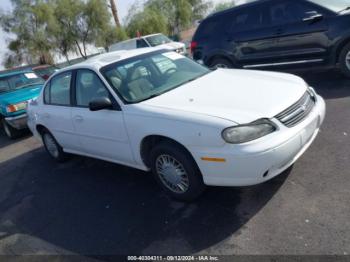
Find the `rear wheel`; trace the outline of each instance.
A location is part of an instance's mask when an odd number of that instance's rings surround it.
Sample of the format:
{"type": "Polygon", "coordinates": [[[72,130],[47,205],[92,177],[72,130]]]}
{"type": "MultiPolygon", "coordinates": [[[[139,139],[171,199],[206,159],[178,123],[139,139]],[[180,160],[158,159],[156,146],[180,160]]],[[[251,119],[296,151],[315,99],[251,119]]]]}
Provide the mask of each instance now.
{"type": "Polygon", "coordinates": [[[343,49],[340,55],[339,61],[340,65],[340,68],[342,72],[346,77],[350,78],[350,44],[349,42],[343,49]]]}
{"type": "Polygon", "coordinates": [[[56,140],[51,133],[47,131],[43,131],[42,134],[42,139],[46,150],[51,157],[58,162],[64,162],[67,158],[67,154],[63,151],[62,147],[58,144],[56,140]]]}
{"type": "Polygon", "coordinates": [[[205,188],[205,186],[199,169],[192,157],[185,149],[175,144],[168,142],[163,142],[152,149],[150,157],[152,173],[159,184],[171,197],[183,201],[192,201],[201,195],[205,188]]]}
{"type": "Polygon", "coordinates": [[[218,68],[233,68],[234,66],[232,62],[225,58],[214,58],[210,65],[210,67],[215,69],[218,68]]]}
{"type": "Polygon", "coordinates": [[[10,125],[7,123],[5,119],[2,119],[2,123],[3,129],[5,133],[10,139],[14,139],[18,138],[21,134],[21,130],[18,130],[14,128],[10,125]]]}

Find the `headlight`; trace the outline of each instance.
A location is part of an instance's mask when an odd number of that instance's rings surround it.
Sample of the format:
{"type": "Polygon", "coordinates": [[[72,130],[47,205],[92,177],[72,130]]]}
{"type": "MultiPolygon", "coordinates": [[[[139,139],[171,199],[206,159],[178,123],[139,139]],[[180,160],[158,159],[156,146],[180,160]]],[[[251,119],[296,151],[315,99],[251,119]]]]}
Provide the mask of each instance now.
{"type": "Polygon", "coordinates": [[[266,119],[262,119],[246,125],[241,125],[233,127],[226,128],[222,133],[222,136],[224,140],[228,143],[235,144],[239,144],[251,141],[260,138],[269,134],[275,131],[276,130],[276,126],[270,121],[266,119]]]}
{"type": "Polygon", "coordinates": [[[25,101],[26,102],[22,102],[15,104],[8,105],[6,108],[7,113],[11,113],[23,110],[25,110],[27,106],[27,102],[25,101]]]}
{"type": "Polygon", "coordinates": [[[314,91],[314,87],[313,89],[310,85],[308,88],[308,91],[315,100],[316,100],[317,96],[317,94],[315,90],[314,91]]]}

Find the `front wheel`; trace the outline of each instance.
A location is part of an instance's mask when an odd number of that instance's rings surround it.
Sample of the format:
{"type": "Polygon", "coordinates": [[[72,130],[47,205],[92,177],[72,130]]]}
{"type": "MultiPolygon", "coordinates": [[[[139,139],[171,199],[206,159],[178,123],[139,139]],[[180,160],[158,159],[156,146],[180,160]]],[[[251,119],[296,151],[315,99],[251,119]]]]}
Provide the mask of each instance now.
{"type": "Polygon", "coordinates": [[[7,123],[5,119],[2,119],[2,123],[3,129],[5,133],[10,139],[14,139],[18,138],[21,134],[21,131],[14,128],[10,125],[7,123]]]}
{"type": "Polygon", "coordinates": [[[219,68],[233,68],[234,66],[232,62],[225,58],[214,58],[212,62],[210,64],[210,68],[216,69],[219,68]]]}
{"type": "Polygon", "coordinates": [[[185,201],[192,201],[201,195],[205,188],[201,173],[197,165],[190,154],[183,148],[175,144],[168,142],[163,142],[155,147],[151,152],[151,157],[150,155],[152,173],[159,184],[170,196],[178,200],[185,201]]]}
{"type": "Polygon", "coordinates": [[[340,68],[342,72],[346,77],[350,78],[350,44],[349,42],[343,49],[340,55],[339,61],[340,67],[340,68]]]}
{"type": "Polygon", "coordinates": [[[62,148],[58,143],[51,133],[50,133],[47,131],[43,131],[42,136],[43,143],[46,150],[51,157],[58,162],[64,162],[67,158],[67,154],[65,153],[64,152],[62,148]]]}

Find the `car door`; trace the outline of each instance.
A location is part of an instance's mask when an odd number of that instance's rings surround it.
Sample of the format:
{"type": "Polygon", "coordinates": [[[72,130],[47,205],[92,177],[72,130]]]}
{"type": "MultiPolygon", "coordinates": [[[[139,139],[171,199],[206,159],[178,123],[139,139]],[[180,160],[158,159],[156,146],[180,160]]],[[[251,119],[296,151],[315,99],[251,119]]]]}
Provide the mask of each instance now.
{"type": "Polygon", "coordinates": [[[44,109],[40,116],[43,124],[54,136],[57,141],[64,149],[73,150],[79,150],[80,146],[79,142],[75,138],[75,133],[71,118],[71,97],[72,75],[72,71],[67,71],[53,77],[46,85],[44,91],[44,109]]]}
{"type": "Polygon", "coordinates": [[[72,109],[72,119],[76,134],[76,139],[79,140],[83,147],[83,153],[100,158],[110,160],[121,163],[129,164],[134,162],[125,125],[122,111],[100,78],[94,71],[87,69],[81,69],[76,71],[75,80],[75,85],[74,106],[72,109]],[[111,99],[116,106],[112,109],[107,110],[93,111],[89,111],[89,104],[93,99],[107,97],[111,99]]]}
{"type": "Polygon", "coordinates": [[[271,30],[276,37],[273,47],[272,58],[270,61],[266,60],[266,64],[273,63],[277,66],[287,66],[314,63],[322,62],[326,59],[328,50],[329,40],[326,34],[328,27],[326,11],[317,7],[316,5],[303,1],[280,0],[278,1],[273,1],[268,5],[267,18],[271,30]]]}
{"type": "Polygon", "coordinates": [[[259,64],[264,63],[273,56],[273,47],[276,41],[276,37],[268,26],[265,13],[266,12],[265,5],[260,3],[250,7],[246,7],[229,14],[224,18],[225,22],[228,26],[227,33],[227,41],[229,44],[229,48],[232,52],[237,64],[241,66],[252,64],[259,64]]]}

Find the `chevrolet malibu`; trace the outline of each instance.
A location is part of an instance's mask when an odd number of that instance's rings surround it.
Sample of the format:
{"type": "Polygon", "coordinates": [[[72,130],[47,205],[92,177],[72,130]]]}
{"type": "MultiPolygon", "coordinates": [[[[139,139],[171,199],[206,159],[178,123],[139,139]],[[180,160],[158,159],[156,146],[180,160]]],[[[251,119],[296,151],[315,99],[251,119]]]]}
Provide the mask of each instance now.
{"type": "Polygon", "coordinates": [[[117,163],[146,171],[151,170],[159,185],[173,197],[182,200],[192,200],[200,195],[207,186],[247,186],[262,183],[276,176],[288,168],[306,151],[317,135],[325,115],[325,104],[323,99],[300,78],[289,74],[227,69],[219,69],[212,71],[177,53],[162,49],[156,48],[114,52],[101,55],[58,72],[49,79],[38,98],[29,102],[28,113],[28,125],[35,136],[41,139],[49,155],[58,161],[63,161],[68,153],[87,156],[117,163]]]}

